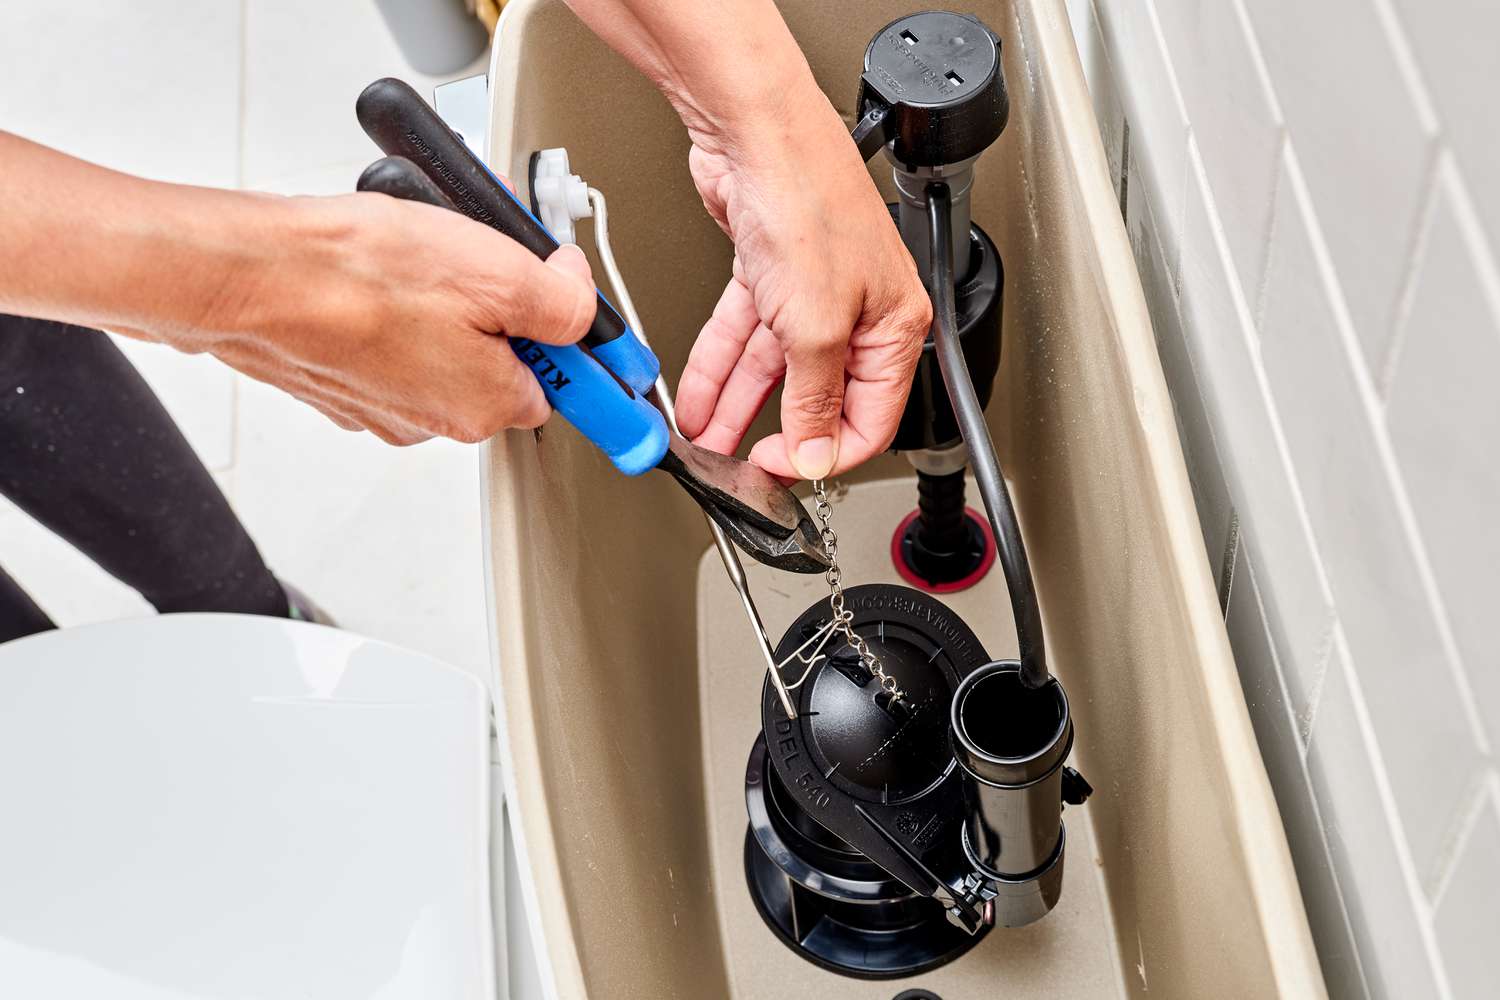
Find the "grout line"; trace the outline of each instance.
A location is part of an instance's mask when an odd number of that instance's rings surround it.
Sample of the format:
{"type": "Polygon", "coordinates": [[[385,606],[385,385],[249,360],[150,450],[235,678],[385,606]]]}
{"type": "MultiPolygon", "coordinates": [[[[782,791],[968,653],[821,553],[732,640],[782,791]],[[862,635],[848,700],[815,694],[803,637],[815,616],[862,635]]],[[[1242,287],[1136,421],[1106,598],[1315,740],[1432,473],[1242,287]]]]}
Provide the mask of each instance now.
{"type": "Polygon", "coordinates": [[[1196,149],[1195,133],[1175,67],[1172,60],[1154,0],[1146,0],[1145,4],[1150,35],[1165,71],[1168,85],[1178,113],[1178,119],[1184,126],[1181,142],[1174,154],[1183,157],[1182,183],[1177,195],[1177,206],[1167,205],[1169,212],[1175,208],[1176,218],[1168,220],[1168,227],[1174,238],[1168,273],[1172,280],[1174,301],[1180,302],[1183,278],[1183,248],[1186,219],[1187,187],[1191,180],[1194,153],[1196,149]]]}
{"type": "Polygon", "coordinates": [[[1180,150],[1183,161],[1183,181],[1178,196],[1175,238],[1170,257],[1164,254],[1168,266],[1167,273],[1172,285],[1172,298],[1180,310],[1184,272],[1183,249],[1187,217],[1187,197],[1196,146],[1195,134],[1190,125],[1184,135],[1180,150]]]}
{"type": "Polygon", "coordinates": [[[1182,87],[1172,60],[1154,0],[1149,0],[1145,3],[1152,39],[1155,43],[1158,54],[1166,70],[1167,80],[1176,104],[1180,122],[1191,128],[1191,118],[1188,112],[1182,87]]]}
{"type": "MultiPolygon", "coordinates": [[[[1283,708],[1294,732],[1294,747],[1297,751],[1297,762],[1312,810],[1312,819],[1317,838],[1315,846],[1329,863],[1328,876],[1333,885],[1334,902],[1342,922],[1342,929],[1351,949],[1351,957],[1365,998],[1370,997],[1369,978],[1364,969],[1364,960],[1359,952],[1343,889],[1336,867],[1332,864],[1327,832],[1310,771],[1311,731],[1304,742],[1299,731],[1299,721],[1294,711],[1286,680],[1286,672],[1276,648],[1273,628],[1265,607],[1252,553],[1247,545],[1244,550],[1244,574],[1248,579],[1258,621],[1265,635],[1283,708]]],[[[1290,850],[1292,838],[1284,818],[1281,823],[1290,850]]],[[[1299,876],[1299,895],[1302,888],[1299,876]]],[[[1277,790],[1273,780],[1273,793],[1277,790]]]]}
{"type": "Polygon", "coordinates": [[[1434,137],[1441,132],[1441,123],[1406,33],[1389,0],[1372,0],[1376,16],[1390,46],[1400,75],[1424,128],[1434,137]]]}
{"type": "MultiPolygon", "coordinates": [[[[1339,622],[1327,570],[1314,533],[1300,483],[1291,464],[1290,453],[1260,357],[1258,343],[1245,334],[1252,361],[1252,375],[1256,381],[1281,468],[1292,501],[1299,530],[1313,568],[1325,615],[1329,623],[1329,631],[1323,634],[1314,653],[1314,682],[1310,691],[1305,723],[1293,712],[1293,726],[1302,754],[1304,732],[1309,740],[1328,673],[1332,647],[1332,630],[1339,622]]],[[[1243,309],[1243,293],[1227,252],[1227,243],[1218,229],[1220,225],[1209,200],[1204,200],[1214,232],[1219,264],[1231,289],[1231,298],[1239,296],[1241,303],[1236,309],[1243,309]]]]}
{"type": "MultiPolygon", "coordinates": [[[[1238,334],[1246,339],[1246,347],[1251,359],[1251,369],[1277,453],[1277,458],[1291,497],[1299,530],[1313,567],[1324,610],[1336,629],[1340,626],[1327,570],[1314,533],[1301,486],[1291,462],[1290,452],[1260,354],[1259,339],[1241,329],[1238,334]]],[[[1218,262],[1243,328],[1248,309],[1222,227],[1208,190],[1205,170],[1194,144],[1190,149],[1190,166],[1207,214],[1218,262]]],[[[1317,657],[1322,665],[1316,686],[1317,698],[1309,700],[1307,731],[1310,737],[1314,714],[1328,673],[1332,644],[1325,639],[1320,645],[1317,657]]],[[[1294,717],[1294,731],[1301,735],[1301,720],[1294,717]]],[[[1241,505],[1235,503],[1236,513],[1241,505]]]]}
{"type": "Polygon", "coordinates": [[[1353,375],[1356,392],[1365,410],[1376,453],[1396,507],[1427,603],[1433,614],[1445,660],[1459,692],[1463,710],[1473,741],[1482,754],[1490,754],[1490,742],[1454,634],[1418,525],[1382,415],[1379,399],[1342,291],[1338,283],[1322,232],[1317,222],[1294,149],[1287,150],[1288,179],[1307,230],[1317,270],[1330,306],[1349,372],[1353,375]]]}
{"type": "Polygon", "coordinates": [[[1436,940],[1433,924],[1433,909],[1421,884],[1400,817],[1386,767],[1342,627],[1335,628],[1335,643],[1338,648],[1363,749],[1369,761],[1386,825],[1391,833],[1401,877],[1414,912],[1420,937],[1441,996],[1451,998],[1453,994],[1436,940]]]}
{"type": "Polygon", "coordinates": [[[1442,186],[1441,173],[1443,150],[1438,146],[1429,155],[1429,162],[1424,174],[1424,190],[1409,251],[1406,256],[1406,264],[1392,315],[1388,319],[1391,325],[1390,339],[1375,375],[1375,387],[1383,414],[1389,403],[1389,395],[1409,331],[1411,314],[1437,214],[1442,186]]]}
{"type": "MultiPolygon", "coordinates": [[[[1178,226],[1170,253],[1161,237],[1162,229],[1151,206],[1151,198],[1144,198],[1150,228],[1161,270],[1167,284],[1168,303],[1178,319],[1179,329],[1182,325],[1180,295],[1180,258],[1182,241],[1182,227],[1184,212],[1179,210],[1177,222],[1178,226]]],[[[1179,205],[1185,204],[1185,195],[1179,199],[1179,205]]],[[[1185,147],[1182,151],[1185,160],[1186,154],[1185,147]]]]}
{"type": "Polygon", "coordinates": [[[1327,827],[1322,815],[1322,810],[1312,778],[1311,767],[1312,734],[1310,732],[1302,763],[1302,770],[1309,791],[1308,798],[1312,805],[1313,820],[1318,833],[1324,857],[1328,862],[1328,876],[1333,883],[1335,899],[1347,933],[1353,961],[1362,989],[1361,996],[1366,1000],[1374,995],[1370,987],[1370,975],[1365,972],[1365,960],[1360,952],[1350,915],[1351,907],[1345,902],[1345,891],[1336,865],[1333,861],[1333,852],[1329,843],[1327,827]]]}
{"type": "Polygon", "coordinates": [[[248,25],[249,21],[248,8],[251,0],[239,0],[238,91],[237,97],[236,166],[235,187],[244,189],[246,178],[247,118],[248,54],[248,25]]]}
{"type": "MultiPolygon", "coordinates": [[[[1178,123],[1181,127],[1181,142],[1167,155],[1181,157],[1184,181],[1175,193],[1175,199],[1155,183],[1146,185],[1144,202],[1149,206],[1153,194],[1161,200],[1164,210],[1160,216],[1167,220],[1167,230],[1174,238],[1171,254],[1164,254],[1174,302],[1181,297],[1181,239],[1185,216],[1186,194],[1187,148],[1192,132],[1185,104],[1154,5],[1149,0],[1145,5],[1148,17],[1149,45],[1154,45],[1160,63],[1165,71],[1170,92],[1178,114],[1178,123]]],[[[1106,75],[1120,109],[1122,121],[1128,125],[1130,109],[1124,74],[1116,71],[1111,40],[1105,33],[1105,20],[1100,16],[1098,0],[1090,0],[1101,71],[1106,75]]],[[[1159,169],[1151,169],[1153,182],[1160,182],[1159,169]]],[[[1138,172],[1138,179],[1145,181],[1147,174],[1138,172]]]]}
{"type": "Polygon", "coordinates": [[[1282,128],[1276,156],[1276,164],[1270,201],[1270,212],[1264,247],[1260,262],[1261,266],[1253,307],[1252,320],[1259,335],[1267,304],[1267,295],[1278,233],[1278,219],[1281,200],[1287,195],[1282,189],[1285,163],[1291,146],[1290,134],[1282,128]]]}
{"type": "MultiPolygon", "coordinates": [[[[1300,483],[1291,462],[1290,452],[1262,359],[1258,338],[1250,335],[1245,328],[1249,321],[1249,310],[1228,243],[1207,182],[1206,170],[1195,144],[1190,142],[1189,166],[1203,202],[1213,241],[1212,249],[1230,294],[1231,304],[1242,328],[1235,333],[1243,338],[1251,361],[1250,369],[1276,450],[1282,474],[1288,484],[1302,536],[1317,575],[1320,595],[1327,610],[1334,611],[1332,590],[1322,556],[1318,548],[1300,483]]],[[[1236,503],[1236,510],[1244,505],[1236,503]]]]}
{"type": "Polygon", "coordinates": [[[1451,152],[1445,150],[1439,157],[1439,174],[1454,203],[1456,221],[1491,313],[1492,321],[1500,326],[1500,264],[1483,226],[1479,221],[1480,213],[1474,203],[1464,176],[1451,152]]]}
{"type": "MultiPolygon", "coordinates": [[[[1377,995],[1370,985],[1372,976],[1365,969],[1366,959],[1360,952],[1351,914],[1352,909],[1346,900],[1345,888],[1334,865],[1332,852],[1320,809],[1315,795],[1310,794],[1309,798],[1313,804],[1313,818],[1317,828],[1318,837],[1316,847],[1320,848],[1324,862],[1328,865],[1327,876],[1333,887],[1333,899],[1349,951],[1357,978],[1358,990],[1356,997],[1368,1000],[1377,995]]],[[[1303,773],[1311,790],[1311,778],[1309,770],[1304,763],[1303,773]]]]}
{"type": "MultiPolygon", "coordinates": [[[[1354,967],[1357,973],[1363,997],[1367,1000],[1371,995],[1364,957],[1360,954],[1350,915],[1351,909],[1345,899],[1345,892],[1337,867],[1333,864],[1327,829],[1311,772],[1312,734],[1310,730],[1305,742],[1297,735],[1293,735],[1298,751],[1298,766],[1308,793],[1307,800],[1311,805],[1313,826],[1317,835],[1316,847],[1328,865],[1327,875],[1332,883],[1334,901],[1342,923],[1342,929],[1350,947],[1354,967]]],[[[1280,659],[1273,640],[1267,643],[1275,670],[1283,704],[1296,734],[1298,721],[1291,709],[1291,701],[1280,659]]],[[[1271,640],[1271,629],[1256,579],[1254,562],[1246,551],[1246,570],[1254,587],[1260,621],[1271,640]]],[[[1290,847],[1291,838],[1283,819],[1282,826],[1290,847]]],[[[1302,888],[1299,876],[1299,895],[1302,888]]],[[[1320,697],[1323,684],[1319,684],[1320,697]]]]}
{"type": "Polygon", "coordinates": [[[1490,786],[1493,776],[1482,770],[1471,779],[1465,801],[1445,834],[1438,853],[1433,883],[1429,890],[1431,905],[1435,915],[1455,875],[1461,858],[1491,798],[1490,786]]]}
{"type": "Polygon", "coordinates": [[[1304,742],[1304,758],[1310,745],[1312,734],[1325,690],[1333,656],[1334,632],[1341,624],[1337,611],[1331,608],[1319,637],[1314,654],[1313,666],[1314,674],[1308,694],[1308,700],[1304,711],[1305,717],[1297,719],[1298,737],[1304,742]]]}
{"type": "Polygon", "coordinates": [[[1245,39],[1254,68],[1264,94],[1270,105],[1276,124],[1284,130],[1285,118],[1282,112],[1281,105],[1271,81],[1271,75],[1257,36],[1247,10],[1244,0],[1232,0],[1232,13],[1238,22],[1242,35],[1245,39]]]}
{"type": "Polygon", "coordinates": [[[1270,71],[1243,0],[1232,0],[1231,15],[1236,19],[1250,57],[1264,99],[1268,104],[1275,126],[1277,138],[1272,191],[1269,198],[1267,223],[1263,238],[1263,250],[1260,255],[1262,266],[1255,291],[1252,319],[1258,340],[1260,319],[1265,300],[1265,287],[1274,245],[1278,190],[1280,186],[1280,165],[1291,142],[1281,105],[1271,81],[1270,71]]]}

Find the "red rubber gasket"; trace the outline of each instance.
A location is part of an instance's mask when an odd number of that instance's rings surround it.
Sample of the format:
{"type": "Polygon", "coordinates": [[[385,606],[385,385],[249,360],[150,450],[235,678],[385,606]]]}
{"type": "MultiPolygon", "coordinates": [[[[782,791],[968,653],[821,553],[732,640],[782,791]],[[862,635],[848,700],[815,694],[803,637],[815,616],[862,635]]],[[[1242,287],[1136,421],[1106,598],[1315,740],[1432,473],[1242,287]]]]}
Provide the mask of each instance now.
{"type": "Polygon", "coordinates": [[[985,542],[985,549],[979,564],[970,574],[952,582],[933,584],[921,578],[905,561],[902,555],[902,543],[907,529],[919,516],[919,510],[913,510],[898,524],[892,537],[891,548],[891,558],[897,572],[905,582],[928,593],[940,594],[953,593],[967,589],[978,583],[988,572],[995,562],[996,546],[992,531],[987,519],[972,508],[965,507],[966,517],[978,525],[985,542]]]}

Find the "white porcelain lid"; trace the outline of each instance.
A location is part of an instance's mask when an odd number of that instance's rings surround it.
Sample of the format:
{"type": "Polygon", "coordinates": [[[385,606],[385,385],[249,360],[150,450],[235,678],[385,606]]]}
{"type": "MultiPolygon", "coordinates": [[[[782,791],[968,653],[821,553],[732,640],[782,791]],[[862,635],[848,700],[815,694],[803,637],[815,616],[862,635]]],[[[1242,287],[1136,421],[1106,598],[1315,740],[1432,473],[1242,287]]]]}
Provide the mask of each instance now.
{"type": "Polygon", "coordinates": [[[127,1000],[494,998],[494,948],[489,900],[489,703],[477,679],[427,657],[321,626],[231,615],[181,615],[118,622],[48,633],[0,646],[0,996],[127,1000]]]}

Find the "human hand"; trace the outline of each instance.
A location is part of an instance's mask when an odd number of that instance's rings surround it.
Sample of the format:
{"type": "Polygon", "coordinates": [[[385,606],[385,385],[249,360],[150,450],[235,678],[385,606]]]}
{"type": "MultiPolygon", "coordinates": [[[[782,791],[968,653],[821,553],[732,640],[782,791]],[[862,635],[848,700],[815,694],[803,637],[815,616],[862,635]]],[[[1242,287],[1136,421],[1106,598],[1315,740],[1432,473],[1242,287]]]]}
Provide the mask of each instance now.
{"type": "Polygon", "coordinates": [[[736,253],[733,276],[692,350],[676,394],[679,427],[699,445],[732,454],[779,381],[785,380],[781,404],[781,431],[754,444],[749,459],[783,477],[820,478],[851,468],[886,449],[894,436],[931,318],[931,304],[888,212],[840,118],[808,74],[799,88],[782,92],[780,105],[740,119],[732,130],[693,127],[689,168],[709,212],[734,241],[736,253]]]}
{"type": "Polygon", "coordinates": [[[595,316],[596,296],[586,260],[576,247],[562,247],[544,264],[517,243],[454,212],[371,193],[319,198],[291,198],[161,183],[120,174],[0,131],[0,310],[97,327],[216,356],[242,372],[299,396],[348,429],[365,428],[391,443],[410,444],[438,435],[474,443],[505,427],[541,425],[551,412],[541,388],[501,334],[561,345],[579,340],[595,316]]]}
{"type": "Polygon", "coordinates": [[[152,327],[144,335],[190,352],[209,352],[249,376],[277,386],[312,405],[347,430],[367,429],[389,443],[407,445],[438,436],[480,442],[505,427],[539,427],[552,412],[538,383],[501,334],[566,345],[581,338],[594,317],[596,298],[588,262],[577,246],[563,246],[543,263],[515,242],[457,213],[375,194],[290,199],[225,193],[228,197],[256,199],[255,221],[236,230],[246,241],[248,259],[226,276],[223,290],[203,313],[186,322],[152,327]]]}

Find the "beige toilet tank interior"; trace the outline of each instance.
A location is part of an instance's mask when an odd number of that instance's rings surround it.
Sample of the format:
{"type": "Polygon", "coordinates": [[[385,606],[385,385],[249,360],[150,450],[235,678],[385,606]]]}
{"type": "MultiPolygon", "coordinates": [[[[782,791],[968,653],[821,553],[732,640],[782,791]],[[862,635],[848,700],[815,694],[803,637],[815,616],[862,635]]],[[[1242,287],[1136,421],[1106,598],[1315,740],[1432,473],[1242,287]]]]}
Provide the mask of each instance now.
{"type": "MultiPolygon", "coordinates": [[[[987,416],[1018,510],[1040,596],[1051,666],[1067,689],[1078,734],[1072,760],[1096,789],[1086,806],[1065,811],[1070,848],[1061,905],[1048,918],[1020,930],[997,929],[957,962],[911,979],[869,983],[824,972],[794,955],[761,922],[744,886],[745,765],[758,724],[763,669],[698,510],[668,476],[624,477],[563,421],[497,438],[486,447],[488,551],[511,802],[549,986],[560,997],[767,1000],[772,997],[885,998],[918,986],[944,997],[1320,997],[1324,991],[1278,815],[1245,709],[1196,522],[1166,388],[1062,2],[999,2],[964,5],[1001,36],[1012,114],[1002,138],[978,161],[972,217],[998,243],[1005,266],[1002,367],[987,416]]],[[[531,151],[565,145],[575,170],[609,197],[612,242],[647,331],[672,382],[729,273],[731,245],[703,211],[686,169],[687,139],[675,115],[648,83],[590,34],[559,0],[515,0],[503,18],[492,65],[491,165],[524,184],[531,151]]],[[[846,582],[899,582],[888,556],[894,523],[915,504],[915,482],[904,459],[886,455],[832,485],[846,582]]],[[[850,120],[865,46],[881,25],[920,7],[899,2],[795,2],[781,6],[827,95],[850,120]]],[[[996,569],[976,589],[942,598],[975,629],[992,657],[1015,655],[1003,580],[996,569]]],[[[827,589],[821,580],[751,567],[752,584],[773,640],[827,589]]],[[[870,168],[890,196],[887,164],[877,156],[870,168]]]]}

